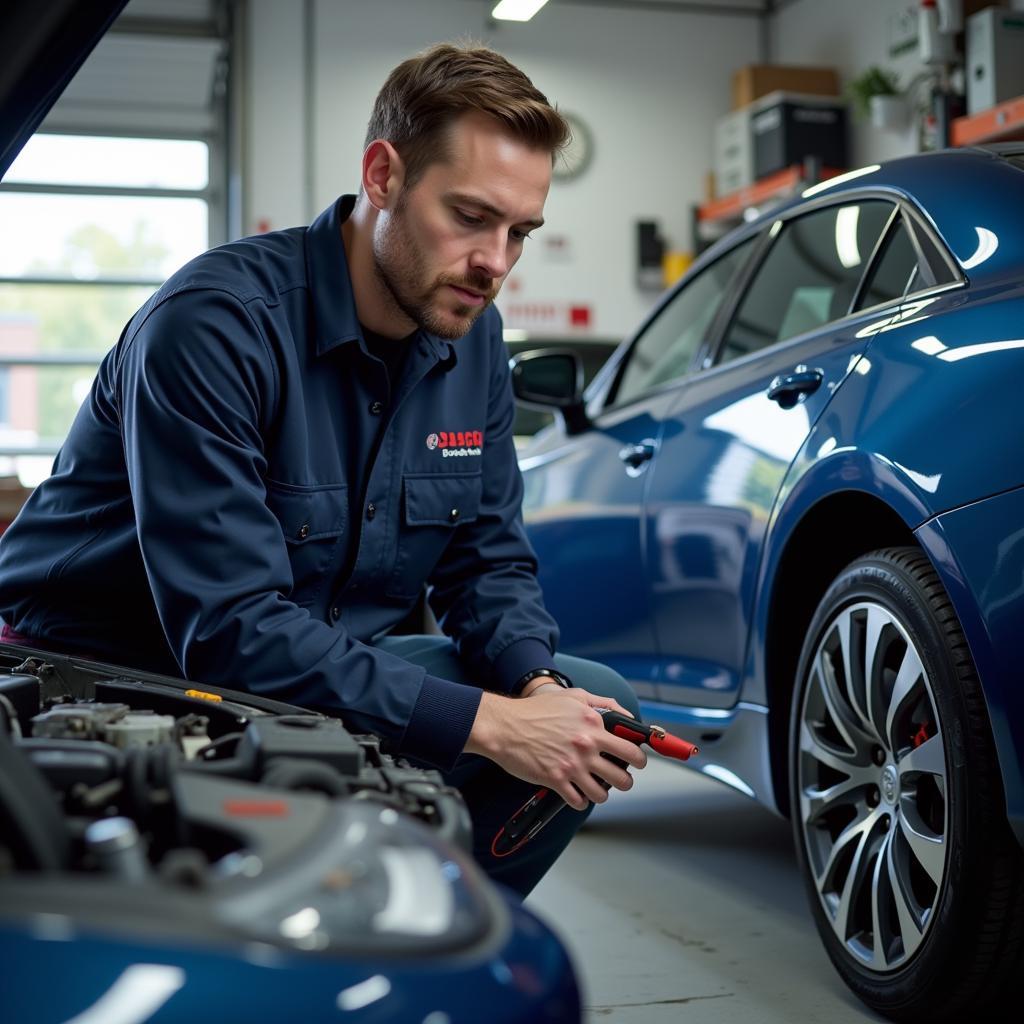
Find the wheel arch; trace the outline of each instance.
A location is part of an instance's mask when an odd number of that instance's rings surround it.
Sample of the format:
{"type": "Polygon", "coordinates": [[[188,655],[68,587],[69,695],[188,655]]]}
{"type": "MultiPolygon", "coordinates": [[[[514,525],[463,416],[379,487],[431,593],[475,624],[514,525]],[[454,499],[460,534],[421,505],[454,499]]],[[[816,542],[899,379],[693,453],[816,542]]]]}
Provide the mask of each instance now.
{"type": "Polygon", "coordinates": [[[779,812],[789,817],[788,740],[791,701],[796,682],[796,672],[805,633],[820,600],[839,572],[855,559],[878,548],[907,545],[920,547],[910,527],[884,500],[863,491],[846,491],[824,497],[808,510],[790,534],[781,553],[773,579],[768,608],[764,650],[765,690],[768,708],[769,756],[773,788],[779,812]],[[836,523],[856,523],[856,530],[836,531],[836,523]]]}

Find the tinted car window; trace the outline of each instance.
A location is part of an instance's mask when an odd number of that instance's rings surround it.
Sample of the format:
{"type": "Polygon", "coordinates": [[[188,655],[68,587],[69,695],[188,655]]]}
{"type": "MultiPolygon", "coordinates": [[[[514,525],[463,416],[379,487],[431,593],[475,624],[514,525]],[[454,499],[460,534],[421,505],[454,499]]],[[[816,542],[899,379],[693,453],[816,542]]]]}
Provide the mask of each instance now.
{"type": "Polygon", "coordinates": [[[884,244],[883,250],[858,303],[858,310],[901,299],[906,292],[912,275],[917,275],[918,257],[902,217],[894,226],[884,244]]]}
{"type": "Polygon", "coordinates": [[[786,223],[757,273],[726,335],[719,362],[726,362],[819,327],[846,315],[867,263],[892,212],[892,205],[879,200],[823,209],[786,223]]]}
{"type": "Polygon", "coordinates": [[[919,273],[911,287],[911,291],[918,288],[951,283],[957,280],[957,275],[948,258],[944,256],[928,232],[915,222],[911,222],[913,233],[924,259],[924,265],[919,267],[919,273]]]}
{"type": "Polygon", "coordinates": [[[748,257],[754,238],[739,245],[688,282],[663,309],[635,343],[630,353],[614,399],[616,404],[625,403],[654,387],[682,376],[688,371],[731,282],[748,257]]]}

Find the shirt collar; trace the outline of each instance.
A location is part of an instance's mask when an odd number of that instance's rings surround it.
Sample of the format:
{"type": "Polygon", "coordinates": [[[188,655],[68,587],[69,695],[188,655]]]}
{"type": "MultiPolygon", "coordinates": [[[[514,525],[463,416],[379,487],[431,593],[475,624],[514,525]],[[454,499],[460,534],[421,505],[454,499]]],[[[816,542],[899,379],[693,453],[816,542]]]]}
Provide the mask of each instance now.
{"type": "MultiPolygon", "coordinates": [[[[360,340],[361,334],[340,226],[350,216],[357,198],[353,195],[343,195],[317,217],[307,230],[306,243],[307,274],[310,285],[315,325],[316,355],[321,356],[342,344],[360,340]]],[[[439,360],[453,367],[457,358],[453,342],[420,329],[418,335],[439,360]]]]}

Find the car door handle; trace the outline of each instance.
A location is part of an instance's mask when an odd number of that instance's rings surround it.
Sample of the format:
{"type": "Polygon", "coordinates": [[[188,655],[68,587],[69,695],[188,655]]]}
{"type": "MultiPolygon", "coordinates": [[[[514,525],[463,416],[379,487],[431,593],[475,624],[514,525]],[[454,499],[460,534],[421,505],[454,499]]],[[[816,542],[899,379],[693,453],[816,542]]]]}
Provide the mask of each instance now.
{"type": "Polygon", "coordinates": [[[766,396],[771,400],[775,401],[783,408],[788,409],[797,404],[801,396],[813,393],[821,385],[824,375],[821,370],[799,366],[793,372],[778,376],[771,381],[766,396]]]}
{"type": "Polygon", "coordinates": [[[639,472],[643,465],[653,457],[656,451],[656,443],[652,440],[646,440],[641,443],[626,445],[619,452],[619,458],[627,465],[627,472],[639,472]]]}

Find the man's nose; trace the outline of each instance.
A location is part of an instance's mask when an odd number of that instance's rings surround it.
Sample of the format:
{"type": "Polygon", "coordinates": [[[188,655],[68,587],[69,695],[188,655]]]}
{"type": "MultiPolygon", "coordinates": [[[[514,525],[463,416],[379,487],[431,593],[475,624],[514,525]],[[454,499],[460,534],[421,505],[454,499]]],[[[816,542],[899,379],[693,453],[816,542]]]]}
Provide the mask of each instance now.
{"type": "Polygon", "coordinates": [[[488,236],[487,240],[480,243],[471,255],[471,266],[474,270],[485,274],[490,278],[499,279],[505,276],[510,268],[505,235],[497,232],[488,236]]]}

